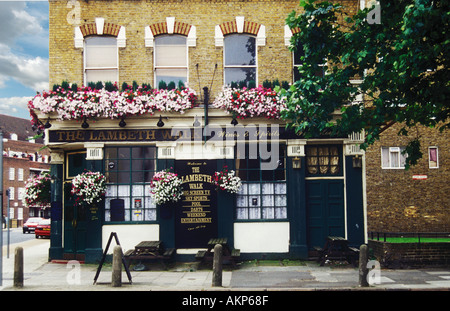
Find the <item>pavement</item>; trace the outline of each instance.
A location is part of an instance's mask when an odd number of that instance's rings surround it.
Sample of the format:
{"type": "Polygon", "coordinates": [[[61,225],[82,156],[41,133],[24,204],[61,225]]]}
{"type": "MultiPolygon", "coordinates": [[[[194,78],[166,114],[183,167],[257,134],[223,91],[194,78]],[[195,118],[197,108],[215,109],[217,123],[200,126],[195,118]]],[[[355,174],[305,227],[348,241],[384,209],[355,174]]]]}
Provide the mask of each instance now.
{"type": "Polygon", "coordinates": [[[112,271],[111,264],[105,264],[102,268],[96,283],[94,281],[98,266],[91,264],[82,264],[64,261],[48,262],[48,249],[51,242],[47,239],[37,239],[11,245],[10,258],[6,258],[6,250],[4,245],[2,266],[3,270],[0,291],[160,291],[173,291],[194,292],[207,291],[212,292],[225,291],[259,291],[401,291],[450,291],[450,268],[428,269],[406,269],[396,270],[386,269],[372,270],[368,273],[376,283],[364,288],[359,287],[359,269],[346,265],[337,265],[333,263],[321,267],[315,262],[305,262],[300,265],[286,265],[278,264],[264,265],[253,262],[243,264],[235,269],[224,268],[221,287],[212,287],[212,269],[207,267],[199,267],[197,263],[179,263],[165,270],[157,263],[152,264],[149,271],[136,271],[131,267],[131,284],[124,269],[122,275],[122,287],[111,287],[112,271]],[[24,286],[16,289],[13,284],[15,249],[18,245],[24,249],[24,286]]]}

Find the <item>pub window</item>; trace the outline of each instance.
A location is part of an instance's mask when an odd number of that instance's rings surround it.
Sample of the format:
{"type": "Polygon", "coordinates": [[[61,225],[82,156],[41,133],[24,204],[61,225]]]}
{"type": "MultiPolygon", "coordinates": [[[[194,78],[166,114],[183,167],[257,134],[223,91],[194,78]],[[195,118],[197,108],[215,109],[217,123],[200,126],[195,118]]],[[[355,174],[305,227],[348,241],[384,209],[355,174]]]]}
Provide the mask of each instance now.
{"type": "Polygon", "coordinates": [[[385,169],[401,169],[405,168],[405,166],[407,155],[408,154],[404,153],[405,148],[403,147],[382,147],[381,150],[381,156],[382,168],[385,169]]]}
{"type": "Polygon", "coordinates": [[[188,56],[187,37],[178,35],[164,35],[155,37],[155,55],[154,59],[155,71],[155,78],[156,86],[160,87],[162,80],[167,86],[170,82],[174,82],[177,86],[181,82],[185,85],[188,79],[188,56]]]}
{"type": "Polygon", "coordinates": [[[150,194],[150,182],[154,174],[156,167],[156,147],[150,146],[135,146],[131,147],[107,147],[105,150],[105,169],[107,181],[107,187],[105,209],[105,220],[113,222],[118,221],[135,222],[156,220],[156,206],[152,201],[150,194]]]}
{"type": "Polygon", "coordinates": [[[335,176],[342,175],[341,170],[341,154],[339,145],[318,145],[314,146],[306,146],[306,164],[307,174],[310,176],[324,175],[328,175],[335,176]]]}
{"type": "Polygon", "coordinates": [[[250,81],[256,81],[257,77],[257,68],[256,45],[256,38],[249,35],[241,34],[234,34],[224,37],[224,79],[225,85],[230,85],[233,81],[238,83],[244,81],[247,83],[250,81]]]}
{"type": "Polygon", "coordinates": [[[84,55],[84,75],[85,85],[87,85],[90,81],[95,83],[99,81],[104,82],[118,82],[118,53],[117,40],[115,37],[103,36],[93,36],[85,38],[84,55]]]}
{"type": "Polygon", "coordinates": [[[265,161],[270,161],[262,159],[258,156],[255,160],[249,156],[249,147],[247,144],[245,150],[245,155],[239,154],[239,148],[237,148],[236,173],[242,180],[242,189],[237,193],[236,200],[236,207],[237,205],[236,218],[240,220],[284,219],[287,219],[287,200],[286,169],[285,164],[286,156],[285,145],[278,145],[279,153],[277,161],[277,168],[273,170],[261,170],[261,164],[265,161]]]}
{"type": "Polygon", "coordinates": [[[429,147],[429,168],[439,168],[438,153],[438,147],[429,147]]]}

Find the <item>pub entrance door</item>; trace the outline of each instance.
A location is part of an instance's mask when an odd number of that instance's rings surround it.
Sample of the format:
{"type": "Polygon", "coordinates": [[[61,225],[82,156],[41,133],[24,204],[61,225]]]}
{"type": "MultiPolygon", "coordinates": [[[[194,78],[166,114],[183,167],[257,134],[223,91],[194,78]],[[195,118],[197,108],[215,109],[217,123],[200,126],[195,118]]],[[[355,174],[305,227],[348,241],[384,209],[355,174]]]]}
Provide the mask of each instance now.
{"type": "Polygon", "coordinates": [[[344,237],[345,232],[344,227],[344,191],[343,193],[344,184],[343,180],[331,180],[324,179],[322,180],[308,180],[306,183],[306,191],[308,244],[311,248],[316,246],[323,247],[326,240],[327,236],[340,236],[344,237]]]}
{"type": "Polygon", "coordinates": [[[183,194],[182,199],[177,203],[178,205],[175,210],[175,244],[176,248],[205,248],[210,239],[217,237],[218,229],[217,192],[212,182],[217,165],[216,160],[177,160],[175,163],[175,171],[182,180],[183,194]]]}
{"type": "Polygon", "coordinates": [[[74,201],[70,193],[71,189],[71,180],[78,174],[84,171],[86,167],[86,152],[74,152],[66,154],[66,169],[64,187],[64,251],[63,258],[69,260],[75,260],[84,261],[87,237],[88,208],[83,205],[76,206],[74,201]]]}

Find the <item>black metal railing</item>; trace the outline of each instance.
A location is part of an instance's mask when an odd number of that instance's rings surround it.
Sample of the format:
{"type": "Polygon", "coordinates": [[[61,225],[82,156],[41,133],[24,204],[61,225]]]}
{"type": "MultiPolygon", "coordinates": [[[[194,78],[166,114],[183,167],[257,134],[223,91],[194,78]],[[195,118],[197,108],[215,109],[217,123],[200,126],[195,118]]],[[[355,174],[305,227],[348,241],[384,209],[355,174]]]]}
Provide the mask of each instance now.
{"type": "Polygon", "coordinates": [[[418,242],[416,243],[421,243],[421,239],[426,238],[445,238],[449,240],[450,243],[450,233],[448,232],[381,232],[371,231],[373,232],[369,232],[369,239],[374,240],[386,242],[388,238],[417,238],[418,242]]]}

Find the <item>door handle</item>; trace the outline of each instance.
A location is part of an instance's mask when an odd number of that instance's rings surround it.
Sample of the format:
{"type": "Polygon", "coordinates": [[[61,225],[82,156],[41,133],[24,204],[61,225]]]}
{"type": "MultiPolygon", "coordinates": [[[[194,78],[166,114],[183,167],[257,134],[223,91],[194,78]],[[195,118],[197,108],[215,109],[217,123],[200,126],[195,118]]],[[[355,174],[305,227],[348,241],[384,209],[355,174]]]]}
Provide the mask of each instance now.
{"type": "Polygon", "coordinates": [[[72,222],[72,227],[75,228],[76,228],[77,224],[77,223],[76,219],[73,219],[72,222]]]}

